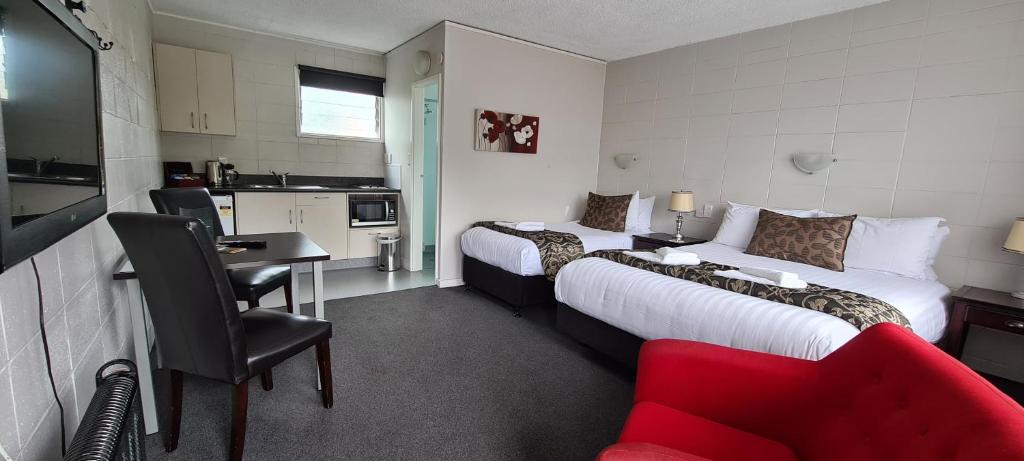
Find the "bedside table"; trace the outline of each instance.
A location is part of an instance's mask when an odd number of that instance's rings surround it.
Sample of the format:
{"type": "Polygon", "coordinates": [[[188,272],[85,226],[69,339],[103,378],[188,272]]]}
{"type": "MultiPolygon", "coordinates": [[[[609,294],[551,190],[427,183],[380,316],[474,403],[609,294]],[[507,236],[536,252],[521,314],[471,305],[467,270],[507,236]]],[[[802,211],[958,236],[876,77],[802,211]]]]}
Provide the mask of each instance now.
{"type": "Polygon", "coordinates": [[[690,238],[684,236],[683,240],[675,240],[673,234],[659,233],[651,233],[647,234],[638,234],[633,236],[633,250],[651,250],[663,247],[676,247],[704,243],[708,241],[704,239],[690,238]]]}
{"type": "Polygon", "coordinates": [[[966,341],[968,327],[973,324],[1020,335],[1024,335],[1024,300],[1012,297],[1009,293],[976,287],[965,286],[953,293],[953,310],[948,329],[948,334],[945,346],[946,351],[955,358],[959,359],[966,341]]]}

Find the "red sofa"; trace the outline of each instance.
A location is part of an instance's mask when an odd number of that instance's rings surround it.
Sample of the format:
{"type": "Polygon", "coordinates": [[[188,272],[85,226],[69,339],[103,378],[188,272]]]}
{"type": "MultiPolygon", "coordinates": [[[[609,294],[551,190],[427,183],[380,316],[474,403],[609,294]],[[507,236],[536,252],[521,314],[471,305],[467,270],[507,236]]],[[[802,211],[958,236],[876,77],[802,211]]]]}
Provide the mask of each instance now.
{"type": "Polygon", "coordinates": [[[957,361],[900,326],[885,323],[867,329],[837,351],[817,362],[679,340],[646,341],[640,352],[634,405],[617,443],[599,454],[599,461],[636,460],[758,460],[763,461],[786,460],[1024,460],[1024,408],[957,361]]]}

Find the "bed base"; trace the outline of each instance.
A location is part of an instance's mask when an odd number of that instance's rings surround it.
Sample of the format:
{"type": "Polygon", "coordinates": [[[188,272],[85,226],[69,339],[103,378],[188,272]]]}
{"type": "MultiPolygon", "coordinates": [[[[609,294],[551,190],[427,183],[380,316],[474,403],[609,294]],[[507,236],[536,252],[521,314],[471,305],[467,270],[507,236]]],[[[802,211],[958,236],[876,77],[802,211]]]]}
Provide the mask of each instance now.
{"type": "Polygon", "coordinates": [[[587,347],[591,348],[632,369],[636,369],[639,351],[641,346],[645,340],[634,335],[581,312],[561,302],[557,302],[556,313],[556,329],[587,347]]]}
{"type": "Polygon", "coordinates": [[[515,314],[519,316],[521,310],[528,307],[537,306],[549,306],[554,304],[554,283],[548,280],[544,275],[532,276],[524,276],[512,273],[470,257],[463,255],[463,280],[469,288],[485,293],[499,299],[512,307],[515,314]]]}

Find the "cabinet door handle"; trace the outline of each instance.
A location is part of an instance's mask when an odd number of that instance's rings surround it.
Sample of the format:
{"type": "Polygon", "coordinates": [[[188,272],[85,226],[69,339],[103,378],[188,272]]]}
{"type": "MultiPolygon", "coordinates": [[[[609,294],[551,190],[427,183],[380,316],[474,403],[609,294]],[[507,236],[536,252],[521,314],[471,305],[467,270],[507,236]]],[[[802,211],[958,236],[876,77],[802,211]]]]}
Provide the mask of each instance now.
{"type": "Polygon", "coordinates": [[[208,130],[208,114],[204,112],[203,117],[204,129],[208,130]]]}
{"type": "Polygon", "coordinates": [[[190,122],[191,128],[195,129],[195,116],[194,118],[195,113],[194,112],[190,112],[190,122]]]}
{"type": "Polygon", "coordinates": [[[289,224],[293,224],[293,210],[288,210],[289,220],[289,224]]]}
{"type": "Polygon", "coordinates": [[[314,199],[328,199],[331,197],[325,196],[314,196],[314,199]]]}
{"type": "Polygon", "coordinates": [[[1003,323],[1008,327],[1018,329],[1024,329],[1024,321],[1016,320],[1008,320],[1003,323]]]}
{"type": "Polygon", "coordinates": [[[303,223],[304,223],[304,216],[303,218],[304,212],[303,214],[304,210],[302,209],[298,210],[300,211],[299,216],[300,220],[300,224],[303,223]]]}

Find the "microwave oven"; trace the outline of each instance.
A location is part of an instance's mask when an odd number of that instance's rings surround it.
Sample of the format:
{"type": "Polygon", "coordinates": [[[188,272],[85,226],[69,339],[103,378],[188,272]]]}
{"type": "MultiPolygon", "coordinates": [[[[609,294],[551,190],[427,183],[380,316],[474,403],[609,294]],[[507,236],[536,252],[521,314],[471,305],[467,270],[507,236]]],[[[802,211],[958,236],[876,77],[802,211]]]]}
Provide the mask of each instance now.
{"type": "Polygon", "coordinates": [[[391,193],[380,194],[362,193],[348,193],[349,203],[350,227],[371,227],[398,226],[398,210],[399,194],[391,193]]]}

